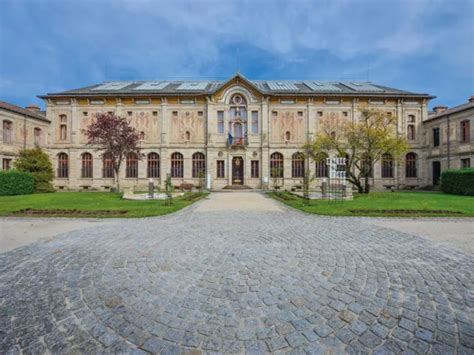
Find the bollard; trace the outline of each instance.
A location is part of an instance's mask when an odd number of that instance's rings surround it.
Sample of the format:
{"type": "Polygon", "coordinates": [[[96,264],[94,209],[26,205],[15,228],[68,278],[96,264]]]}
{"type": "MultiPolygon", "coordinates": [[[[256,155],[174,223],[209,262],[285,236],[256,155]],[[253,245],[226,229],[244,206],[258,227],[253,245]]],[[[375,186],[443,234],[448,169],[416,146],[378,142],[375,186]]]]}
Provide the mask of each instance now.
{"type": "Polygon", "coordinates": [[[148,198],[153,198],[154,196],[154,181],[153,179],[149,179],[148,188],[148,198]]]}

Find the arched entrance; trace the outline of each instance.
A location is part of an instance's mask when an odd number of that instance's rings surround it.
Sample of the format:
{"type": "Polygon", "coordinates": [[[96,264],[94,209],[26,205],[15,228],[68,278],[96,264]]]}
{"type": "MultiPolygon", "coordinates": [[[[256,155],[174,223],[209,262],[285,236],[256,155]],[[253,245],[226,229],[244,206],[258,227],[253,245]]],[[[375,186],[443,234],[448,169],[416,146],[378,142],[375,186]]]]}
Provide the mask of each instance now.
{"type": "Polygon", "coordinates": [[[244,162],[242,157],[233,157],[232,162],[232,184],[235,185],[243,185],[244,181],[244,162]]]}

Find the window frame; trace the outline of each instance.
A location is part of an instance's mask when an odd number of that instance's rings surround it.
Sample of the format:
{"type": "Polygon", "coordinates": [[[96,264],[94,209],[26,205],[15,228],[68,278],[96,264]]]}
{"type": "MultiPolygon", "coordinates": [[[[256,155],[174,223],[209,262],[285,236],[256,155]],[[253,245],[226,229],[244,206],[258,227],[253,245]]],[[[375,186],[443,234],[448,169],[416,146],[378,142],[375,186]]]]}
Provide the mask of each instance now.
{"type": "Polygon", "coordinates": [[[69,178],[69,157],[67,153],[61,152],[58,154],[57,177],[60,178],[65,179],[69,178]]]}
{"type": "Polygon", "coordinates": [[[438,127],[436,127],[432,129],[433,135],[433,147],[439,147],[440,145],[440,128],[438,127]]]}
{"type": "Polygon", "coordinates": [[[206,158],[203,152],[195,152],[192,156],[192,178],[199,178],[199,172],[203,170],[204,176],[206,173],[206,158]]]}
{"type": "Polygon", "coordinates": [[[259,178],[260,176],[259,172],[260,172],[259,162],[261,162],[258,160],[251,160],[251,178],[259,178]]]}
{"type": "Polygon", "coordinates": [[[91,153],[85,152],[81,155],[81,178],[93,178],[93,157],[91,153]]]}
{"type": "Polygon", "coordinates": [[[292,155],[292,178],[302,178],[304,177],[305,169],[305,161],[304,156],[301,152],[297,152],[292,155]]]}
{"type": "Polygon", "coordinates": [[[182,154],[178,152],[172,152],[171,157],[170,174],[171,178],[183,178],[184,176],[184,159],[183,154],[182,154]]]}
{"type": "Polygon", "coordinates": [[[283,154],[278,152],[275,152],[271,154],[270,159],[270,177],[273,178],[283,178],[284,176],[284,158],[283,154]],[[280,168],[280,170],[277,175],[276,173],[275,175],[274,169],[276,168],[280,168]]]}
{"type": "Polygon", "coordinates": [[[9,120],[5,119],[2,124],[2,139],[3,143],[9,144],[12,143],[13,139],[13,122],[9,120]]]}
{"type": "Polygon", "coordinates": [[[417,154],[413,152],[410,152],[406,154],[405,159],[405,177],[408,178],[416,178],[418,177],[418,173],[417,169],[418,159],[417,154]]]}
{"type": "Polygon", "coordinates": [[[460,139],[461,143],[469,143],[470,141],[470,120],[464,120],[460,122],[461,134],[460,139]]]}
{"type": "Polygon", "coordinates": [[[126,159],[126,165],[125,178],[138,178],[138,157],[136,153],[131,152],[127,154],[126,159]]]}
{"type": "Polygon", "coordinates": [[[224,134],[225,129],[224,118],[224,111],[222,110],[218,110],[217,113],[217,133],[220,134],[224,134]]]}
{"type": "Polygon", "coordinates": [[[388,153],[386,153],[382,155],[381,162],[381,177],[384,178],[394,178],[394,160],[392,155],[388,153]]]}
{"type": "Polygon", "coordinates": [[[114,178],[115,176],[115,172],[113,164],[113,158],[111,153],[105,153],[103,154],[102,159],[102,177],[105,178],[114,178]]]}
{"type": "Polygon", "coordinates": [[[225,179],[225,160],[217,160],[216,163],[216,178],[219,179],[225,179]]]}
{"type": "Polygon", "coordinates": [[[154,152],[150,152],[147,156],[147,177],[150,178],[160,178],[160,157],[158,153],[154,152]]]}

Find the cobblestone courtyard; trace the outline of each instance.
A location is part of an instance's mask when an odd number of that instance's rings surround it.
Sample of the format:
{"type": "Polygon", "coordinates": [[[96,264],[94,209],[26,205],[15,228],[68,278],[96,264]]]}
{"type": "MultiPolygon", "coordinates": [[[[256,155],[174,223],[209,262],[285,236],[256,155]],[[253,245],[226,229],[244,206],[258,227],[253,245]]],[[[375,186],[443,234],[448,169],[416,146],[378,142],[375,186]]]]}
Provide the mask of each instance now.
{"type": "Polygon", "coordinates": [[[138,220],[121,220],[72,232],[44,243],[31,244],[0,255],[0,353],[24,351],[38,353],[49,351],[54,353],[107,351],[179,353],[219,352],[224,353],[260,353],[269,352],[322,353],[326,351],[367,353],[375,350],[379,353],[474,353],[474,258],[448,246],[441,246],[424,239],[370,224],[365,219],[316,217],[289,210],[258,194],[251,194],[254,201],[245,203],[234,193],[211,194],[210,199],[170,216],[138,220]]]}

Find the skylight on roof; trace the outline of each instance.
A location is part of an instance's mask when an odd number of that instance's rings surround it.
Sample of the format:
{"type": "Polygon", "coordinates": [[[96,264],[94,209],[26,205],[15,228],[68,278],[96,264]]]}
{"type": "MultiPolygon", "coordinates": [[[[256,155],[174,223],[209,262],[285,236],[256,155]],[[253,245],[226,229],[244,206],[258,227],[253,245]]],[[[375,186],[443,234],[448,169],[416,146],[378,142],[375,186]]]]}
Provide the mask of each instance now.
{"type": "Polygon", "coordinates": [[[183,82],[185,83],[181,83],[176,89],[177,90],[204,90],[207,86],[210,83],[208,82],[183,82]]]}
{"type": "Polygon", "coordinates": [[[92,90],[115,90],[119,90],[131,84],[129,83],[131,82],[108,82],[110,83],[105,83],[94,88],[92,90]]]}
{"type": "Polygon", "coordinates": [[[171,83],[168,81],[151,81],[149,82],[145,82],[138,86],[133,89],[134,90],[161,90],[163,89],[171,83]]]}
{"type": "Polygon", "coordinates": [[[299,89],[293,82],[289,81],[268,81],[267,84],[272,91],[299,91],[299,89]]]}
{"type": "Polygon", "coordinates": [[[314,91],[332,91],[330,92],[342,91],[342,89],[337,86],[333,83],[328,82],[310,81],[305,81],[304,84],[314,91]]]}
{"type": "Polygon", "coordinates": [[[347,86],[354,90],[359,91],[379,92],[383,92],[384,90],[374,85],[373,85],[369,82],[349,82],[343,84],[347,86]]]}

